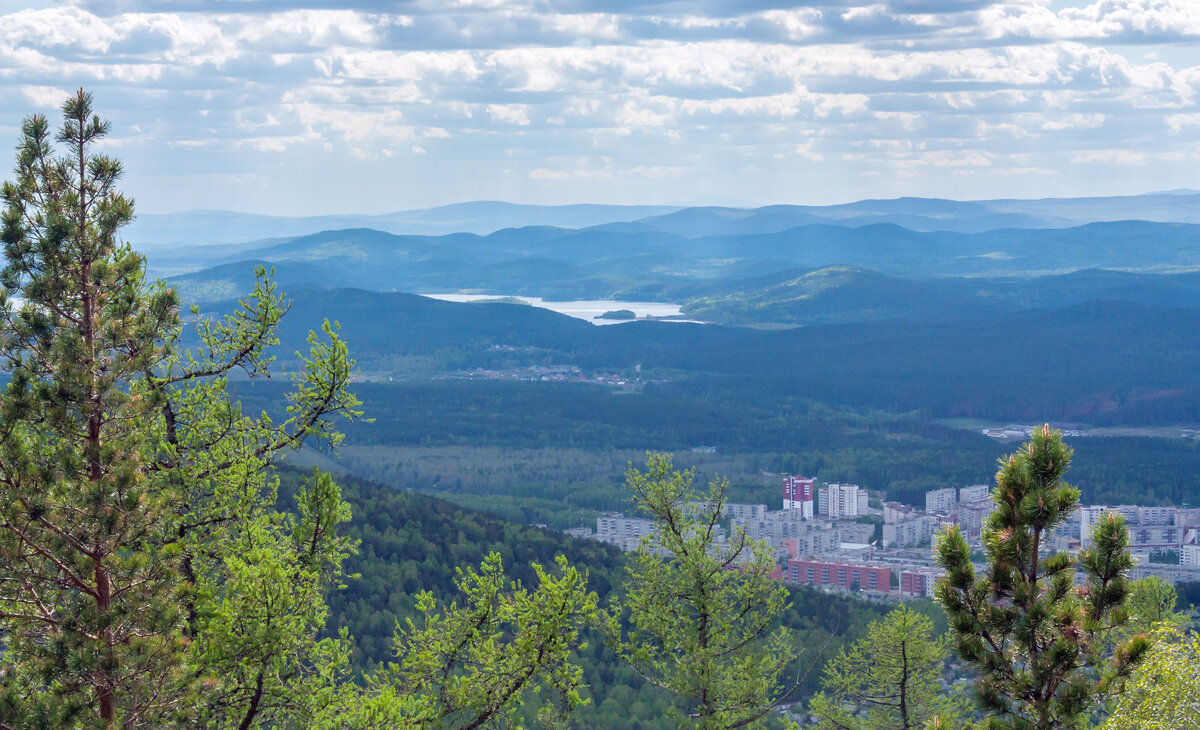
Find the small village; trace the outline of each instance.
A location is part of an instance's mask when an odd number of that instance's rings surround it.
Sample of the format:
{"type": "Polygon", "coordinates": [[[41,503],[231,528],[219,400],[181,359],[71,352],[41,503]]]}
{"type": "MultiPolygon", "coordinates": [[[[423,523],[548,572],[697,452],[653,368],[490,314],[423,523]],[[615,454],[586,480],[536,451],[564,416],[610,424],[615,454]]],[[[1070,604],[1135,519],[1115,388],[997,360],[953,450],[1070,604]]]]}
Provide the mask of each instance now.
{"type": "MultiPolygon", "coordinates": [[[[477,367],[473,369],[456,371],[453,375],[454,379],[475,380],[494,380],[528,382],[570,383],[600,385],[618,389],[639,388],[645,383],[639,377],[631,379],[627,376],[610,372],[586,372],[577,366],[565,365],[533,365],[522,367],[494,368],[477,367]]],[[[660,384],[665,380],[652,381],[660,384]]]]}
{"type": "MultiPolygon", "coordinates": [[[[740,529],[751,539],[764,542],[774,551],[779,564],[775,577],[785,582],[828,589],[903,598],[930,597],[943,571],[935,565],[932,546],[938,532],[957,524],[983,566],[981,530],[994,506],[989,485],[950,487],[926,492],[924,510],[896,502],[877,502],[859,485],[834,483],[821,486],[812,478],[783,474],[781,509],[773,510],[763,503],[725,503],[723,512],[724,524],[712,549],[720,551],[740,529]]],[[[1173,585],[1200,580],[1200,508],[1128,505],[1082,505],[1043,544],[1043,553],[1075,552],[1088,547],[1092,527],[1106,513],[1123,515],[1129,535],[1129,550],[1135,562],[1130,578],[1156,576],[1173,585]]],[[[654,539],[654,521],[608,511],[597,517],[595,529],[583,527],[566,530],[567,534],[612,544],[626,551],[636,550],[644,539],[654,539]]]]}

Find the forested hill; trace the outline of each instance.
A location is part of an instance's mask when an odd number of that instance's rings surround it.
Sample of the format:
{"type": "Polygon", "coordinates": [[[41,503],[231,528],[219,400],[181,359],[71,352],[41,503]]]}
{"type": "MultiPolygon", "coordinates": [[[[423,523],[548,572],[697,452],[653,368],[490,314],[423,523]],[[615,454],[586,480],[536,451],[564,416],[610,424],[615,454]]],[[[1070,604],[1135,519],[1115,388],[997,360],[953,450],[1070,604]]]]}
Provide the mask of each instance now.
{"type": "Polygon", "coordinates": [[[231,296],[257,261],[275,266],[285,287],[313,280],[332,287],[350,286],[380,291],[439,292],[463,290],[569,299],[638,297],[677,302],[729,292],[722,284],[799,269],[851,266],[909,279],[1035,277],[1101,268],[1153,273],[1194,271],[1200,264],[1200,224],[1115,221],[1058,229],[1007,229],[968,233],[911,230],[888,222],[855,227],[825,222],[766,232],[737,231],[688,237],[669,230],[592,228],[578,230],[543,226],[500,230],[485,236],[462,233],[441,236],[397,235],[367,228],[330,230],[238,249],[199,247],[150,251],[152,273],[169,277],[189,301],[231,296]]]}
{"type": "Polygon", "coordinates": [[[885,321],[943,321],[981,319],[1019,311],[1067,307],[1091,302],[1114,301],[1169,307],[1192,307],[1200,303],[1200,274],[1193,272],[1165,275],[1094,269],[1030,278],[942,278],[926,280],[903,279],[856,267],[832,266],[814,270],[797,269],[745,280],[725,282],[695,294],[683,304],[689,316],[706,321],[742,325],[769,323],[803,325],[885,321]]]}
{"type": "Polygon", "coordinates": [[[531,307],[507,304],[454,304],[415,296],[347,290],[304,290],[296,292],[294,305],[282,328],[283,355],[302,348],[307,331],[326,318],[338,322],[364,373],[373,378],[447,377],[476,367],[509,368],[559,364],[642,377],[664,392],[723,392],[749,402],[764,403],[772,398],[799,397],[837,405],[879,409],[897,413],[920,410],[935,416],[1013,420],[1046,419],[1103,424],[1200,423],[1200,309],[1176,309],[1121,302],[1095,302],[1059,309],[1041,309],[970,321],[862,323],[770,331],[690,324],[637,322],[603,327],[531,307]]]}

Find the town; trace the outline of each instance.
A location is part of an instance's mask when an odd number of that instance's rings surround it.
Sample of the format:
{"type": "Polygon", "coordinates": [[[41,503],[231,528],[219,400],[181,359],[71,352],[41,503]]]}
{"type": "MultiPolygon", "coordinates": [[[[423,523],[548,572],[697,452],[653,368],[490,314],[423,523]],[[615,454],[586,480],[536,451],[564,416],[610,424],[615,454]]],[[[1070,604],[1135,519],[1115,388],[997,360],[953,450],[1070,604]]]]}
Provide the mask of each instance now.
{"type": "MultiPolygon", "coordinates": [[[[820,486],[815,479],[783,474],[781,509],[772,510],[762,503],[725,503],[723,512],[726,528],[718,532],[718,542],[728,544],[729,536],[742,529],[749,538],[767,543],[779,562],[776,578],[790,583],[900,598],[929,597],[942,573],[933,560],[932,544],[939,531],[957,523],[982,564],[981,530],[994,505],[988,484],[945,488],[926,492],[924,510],[897,502],[878,502],[859,485],[836,483],[820,486]]],[[[1043,544],[1043,553],[1075,552],[1088,547],[1092,526],[1107,512],[1124,516],[1129,536],[1128,548],[1136,563],[1129,577],[1136,579],[1154,575],[1173,585],[1200,580],[1200,508],[1127,505],[1082,505],[1043,544]]],[[[635,551],[644,539],[652,539],[656,528],[653,520],[606,511],[597,518],[595,530],[585,526],[565,531],[569,534],[613,544],[625,551],[635,551]]]]}

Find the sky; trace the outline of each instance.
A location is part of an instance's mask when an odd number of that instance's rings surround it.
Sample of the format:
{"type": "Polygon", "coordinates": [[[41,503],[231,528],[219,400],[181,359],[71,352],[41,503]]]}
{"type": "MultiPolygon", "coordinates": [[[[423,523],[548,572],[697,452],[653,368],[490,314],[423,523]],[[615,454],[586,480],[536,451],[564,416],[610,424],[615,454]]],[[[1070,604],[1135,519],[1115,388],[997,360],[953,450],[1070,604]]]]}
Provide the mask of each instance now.
{"type": "Polygon", "coordinates": [[[105,149],[126,163],[124,187],[144,213],[221,209],[281,215],[388,212],[479,199],[527,203],[820,204],[909,195],[965,199],[1115,195],[1200,186],[1200,0],[808,0],[671,1],[633,0],[81,0],[65,3],[0,0],[0,151],[15,147],[21,118],[38,112],[56,120],[60,103],[73,89],[84,87],[114,128],[105,149]]]}

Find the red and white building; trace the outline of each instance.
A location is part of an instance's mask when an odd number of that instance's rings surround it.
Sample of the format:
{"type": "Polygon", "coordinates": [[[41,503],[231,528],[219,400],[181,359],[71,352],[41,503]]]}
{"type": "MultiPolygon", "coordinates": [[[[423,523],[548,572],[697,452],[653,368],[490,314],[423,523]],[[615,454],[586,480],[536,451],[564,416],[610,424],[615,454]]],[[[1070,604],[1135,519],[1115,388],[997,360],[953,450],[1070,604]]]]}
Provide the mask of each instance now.
{"type": "Polygon", "coordinates": [[[810,519],[814,518],[815,479],[798,476],[784,475],[783,480],[783,498],[782,509],[787,510],[800,510],[804,519],[810,519]]]}

